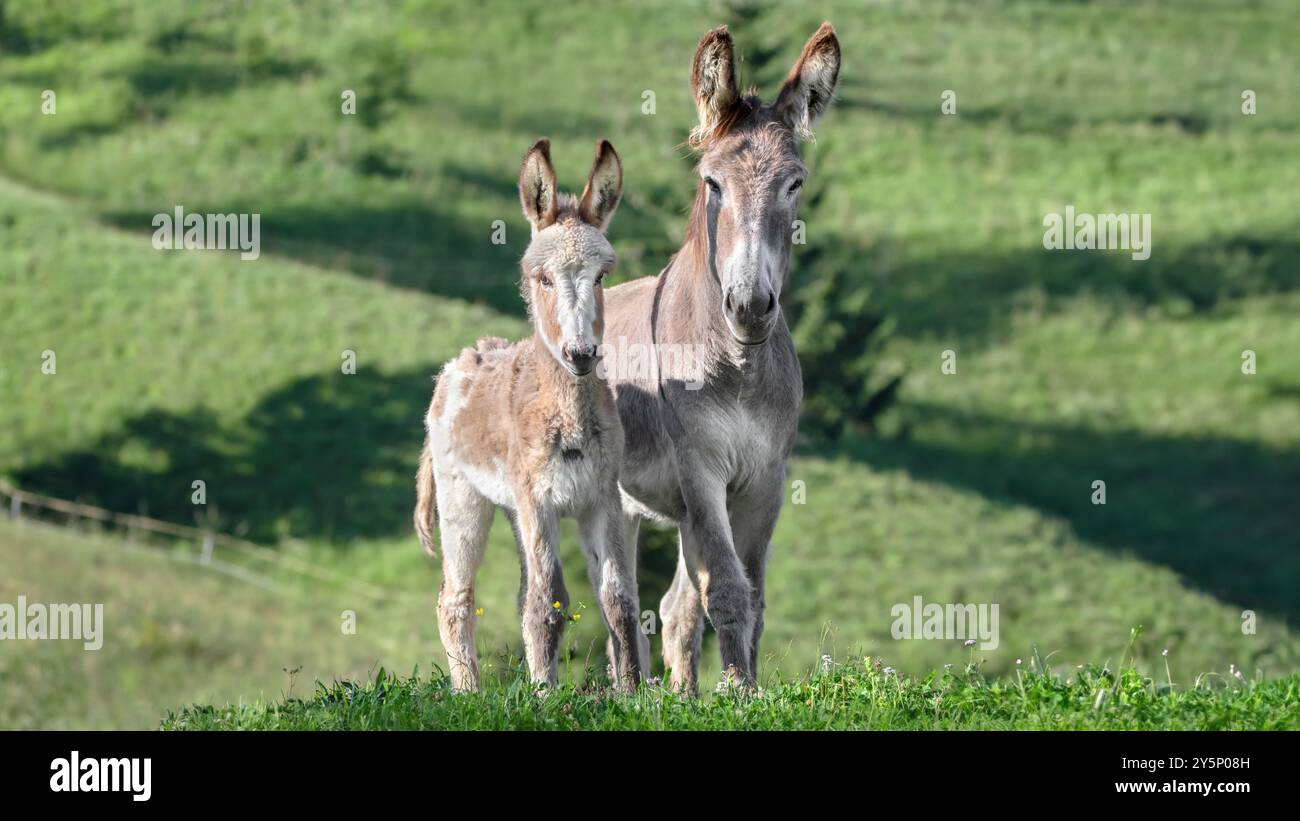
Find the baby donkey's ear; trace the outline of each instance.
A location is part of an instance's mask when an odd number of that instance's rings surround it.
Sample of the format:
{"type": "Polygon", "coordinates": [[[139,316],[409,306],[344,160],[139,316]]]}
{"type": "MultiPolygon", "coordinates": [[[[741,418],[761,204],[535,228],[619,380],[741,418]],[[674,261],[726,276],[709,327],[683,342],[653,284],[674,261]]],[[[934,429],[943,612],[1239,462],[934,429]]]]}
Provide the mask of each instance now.
{"type": "Polygon", "coordinates": [[[622,171],[621,162],[613,147],[607,140],[602,139],[598,141],[595,161],[579,205],[580,216],[586,222],[602,231],[606,230],[620,201],[622,189],[622,171]]]}
{"type": "Polygon", "coordinates": [[[519,185],[520,200],[524,214],[531,224],[533,236],[555,222],[558,208],[558,194],[556,186],[556,176],[550,159],[549,140],[543,138],[536,141],[525,155],[520,174],[519,185]]]}

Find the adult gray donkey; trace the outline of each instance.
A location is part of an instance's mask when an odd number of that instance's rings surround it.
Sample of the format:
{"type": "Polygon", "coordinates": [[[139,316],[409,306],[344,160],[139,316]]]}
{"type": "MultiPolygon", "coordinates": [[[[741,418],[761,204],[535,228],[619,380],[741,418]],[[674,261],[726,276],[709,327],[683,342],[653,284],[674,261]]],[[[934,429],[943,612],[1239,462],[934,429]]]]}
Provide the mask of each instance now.
{"type": "Polygon", "coordinates": [[[631,541],[642,517],[677,524],[680,550],[675,579],[661,603],[665,663],[678,690],[695,695],[704,612],[718,633],[723,667],[730,680],[747,687],[756,681],[759,638],[763,629],[764,577],[771,536],[785,496],[785,463],[795,439],[802,389],[800,366],[780,304],[781,289],[787,277],[798,194],[808,174],[799,157],[798,141],[812,138],[812,124],[832,102],[842,55],[833,27],[824,23],[807,43],[771,106],[738,90],[732,38],[724,26],[706,34],[695,53],[691,81],[699,118],[689,143],[700,152],[698,187],[683,245],[659,275],[629,282],[606,292],[604,368],[615,388],[627,444],[620,482],[631,541]],[[649,367],[628,367],[639,360],[649,367]]]}

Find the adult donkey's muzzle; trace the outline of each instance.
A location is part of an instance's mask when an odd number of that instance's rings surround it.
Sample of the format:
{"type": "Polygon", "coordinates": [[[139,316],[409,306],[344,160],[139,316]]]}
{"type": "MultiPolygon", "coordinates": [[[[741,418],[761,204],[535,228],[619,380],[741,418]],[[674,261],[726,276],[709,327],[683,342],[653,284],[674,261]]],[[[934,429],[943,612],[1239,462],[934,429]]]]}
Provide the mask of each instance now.
{"type": "Polygon", "coordinates": [[[776,294],[771,288],[760,283],[748,288],[732,286],[724,294],[724,311],[733,336],[742,344],[758,344],[766,340],[776,315],[777,301],[776,294]]]}

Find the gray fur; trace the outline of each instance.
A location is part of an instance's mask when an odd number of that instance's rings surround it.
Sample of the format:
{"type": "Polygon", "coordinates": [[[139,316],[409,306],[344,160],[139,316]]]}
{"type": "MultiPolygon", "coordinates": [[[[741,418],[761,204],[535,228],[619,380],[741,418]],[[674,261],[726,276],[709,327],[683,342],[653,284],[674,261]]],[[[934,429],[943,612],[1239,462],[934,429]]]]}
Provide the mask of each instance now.
{"type": "MultiPolygon", "coordinates": [[[[702,111],[700,132],[711,130],[718,118],[734,123],[703,145],[700,183],[686,243],[658,276],[633,281],[606,292],[606,346],[644,346],[656,352],[666,345],[703,345],[707,352],[703,385],[671,359],[661,356],[654,376],[614,375],[618,409],[627,441],[620,481],[625,511],[633,521],[643,515],[678,525],[679,555],[676,577],[661,603],[664,660],[676,689],[693,694],[698,691],[697,672],[704,613],[718,633],[723,669],[743,686],[756,682],[758,644],[763,628],[764,578],[771,537],[785,496],[785,464],[795,441],[802,388],[800,365],[778,298],[788,272],[797,185],[804,175],[788,98],[778,110],[751,97],[722,103],[744,108],[717,114],[719,101],[700,96],[728,92],[726,83],[696,83],[697,107],[702,111]],[[703,177],[719,182],[720,196],[703,177]]],[[[838,70],[839,47],[829,26],[824,26],[811,41],[792,76],[828,99],[838,70]],[[800,79],[803,65],[815,66],[819,77],[800,79]]],[[[733,77],[735,68],[717,66],[720,52],[730,60],[730,40],[715,30],[701,44],[695,76],[733,77]]]]}

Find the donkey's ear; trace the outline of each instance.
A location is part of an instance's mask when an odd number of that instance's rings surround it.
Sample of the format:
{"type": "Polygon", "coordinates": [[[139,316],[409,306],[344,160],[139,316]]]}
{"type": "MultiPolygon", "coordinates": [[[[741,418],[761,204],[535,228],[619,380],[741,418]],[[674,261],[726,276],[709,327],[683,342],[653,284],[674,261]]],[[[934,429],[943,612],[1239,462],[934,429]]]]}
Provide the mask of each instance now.
{"type": "Polygon", "coordinates": [[[700,121],[692,130],[689,142],[694,147],[700,147],[717,135],[731,118],[740,100],[735,70],[734,49],[732,38],[725,25],[707,33],[700,41],[692,63],[691,85],[700,121]]]}
{"type": "Polygon", "coordinates": [[[788,125],[800,139],[814,140],[812,127],[817,118],[828,108],[837,84],[841,60],[841,50],[831,23],[825,22],[806,43],[800,57],[785,80],[774,107],[776,115],[788,125]]]}
{"type": "Polygon", "coordinates": [[[519,180],[519,190],[521,203],[524,214],[531,224],[533,236],[556,221],[558,201],[555,173],[550,159],[549,140],[544,138],[536,141],[524,157],[519,180]]]}
{"type": "Polygon", "coordinates": [[[585,189],[579,205],[580,216],[586,222],[602,231],[606,230],[619,203],[622,191],[622,169],[621,162],[612,145],[606,140],[602,139],[597,144],[596,157],[585,189]]]}

